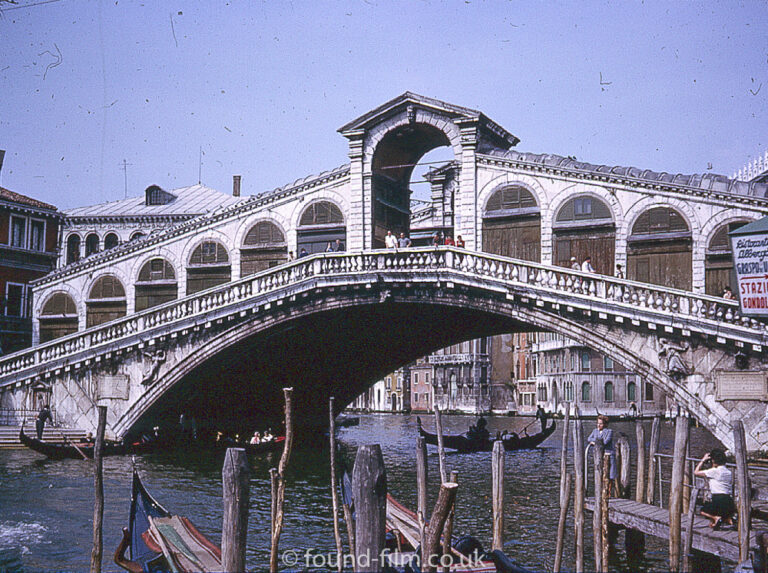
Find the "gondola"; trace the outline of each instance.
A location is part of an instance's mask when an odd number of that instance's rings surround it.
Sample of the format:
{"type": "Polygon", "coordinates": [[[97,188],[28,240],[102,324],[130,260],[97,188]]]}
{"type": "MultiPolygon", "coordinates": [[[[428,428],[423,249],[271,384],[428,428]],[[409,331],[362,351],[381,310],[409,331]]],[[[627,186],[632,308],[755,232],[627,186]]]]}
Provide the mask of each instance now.
{"type": "MultiPolygon", "coordinates": [[[[25,434],[23,424],[20,430],[19,437],[22,444],[35,451],[55,460],[93,458],[95,446],[93,443],[79,443],[75,444],[71,442],[59,443],[46,442],[25,434]]],[[[153,449],[154,445],[150,439],[142,439],[132,443],[109,441],[105,440],[102,450],[102,456],[110,456],[143,453],[153,449]]]]}
{"type": "MultiPolygon", "coordinates": [[[[469,452],[492,451],[495,440],[490,437],[469,436],[469,432],[462,435],[443,435],[443,444],[445,448],[453,449],[463,453],[469,452]]],[[[505,434],[499,438],[506,451],[511,451],[536,448],[555,431],[556,423],[553,419],[550,425],[537,434],[520,436],[516,434],[505,434]]],[[[420,434],[428,444],[438,445],[437,435],[428,432],[423,429],[420,418],[416,418],[420,434]]]]}
{"type": "Polygon", "coordinates": [[[176,571],[183,572],[200,571],[205,572],[222,570],[221,550],[210,541],[186,518],[173,515],[156,501],[148,492],[134,469],[133,476],[129,526],[123,530],[123,537],[114,554],[114,562],[131,573],[147,572],[176,571]],[[130,548],[130,558],[125,557],[125,550],[130,548]]]}

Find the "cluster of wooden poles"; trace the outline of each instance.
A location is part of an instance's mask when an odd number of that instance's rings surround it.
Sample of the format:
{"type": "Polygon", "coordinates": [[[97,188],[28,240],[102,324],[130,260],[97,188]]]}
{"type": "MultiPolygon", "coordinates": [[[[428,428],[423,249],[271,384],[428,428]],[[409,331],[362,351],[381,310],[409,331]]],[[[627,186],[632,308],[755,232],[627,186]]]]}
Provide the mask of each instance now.
{"type": "MultiPolygon", "coordinates": [[[[686,460],[689,456],[689,419],[679,415],[675,420],[675,436],[672,471],[669,495],[669,570],[673,572],[692,572],[695,566],[691,560],[695,503],[699,490],[695,485],[686,460]]],[[[554,568],[555,573],[561,571],[567,517],[573,488],[575,559],[575,572],[584,572],[584,541],[586,482],[585,446],[582,423],[577,408],[573,430],[574,476],[567,472],[567,457],[571,404],[566,402],[561,459],[560,510],[554,568]]],[[[612,541],[615,537],[609,522],[611,488],[609,484],[610,454],[605,451],[602,442],[598,441],[593,446],[594,481],[593,540],[595,571],[607,571],[612,541]]],[[[736,465],[739,542],[739,562],[747,560],[749,553],[751,502],[744,429],[740,421],[733,422],[736,465]]],[[[635,425],[637,449],[635,502],[653,505],[655,496],[655,480],[654,461],[659,448],[661,417],[655,417],[652,425],[648,457],[650,463],[646,465],[645,429],[641,420],[637,420],[635,425]]],[[[613,440],[618,471],[617,497],[629,499],[631,486],[630,479],[631,463],[629,442],[625,435],[619,435],[613,440]]],[[[627,528],[625,540],[627,553],[640,554],[644,548],[644,534],[637,530],[627,528]]]]}

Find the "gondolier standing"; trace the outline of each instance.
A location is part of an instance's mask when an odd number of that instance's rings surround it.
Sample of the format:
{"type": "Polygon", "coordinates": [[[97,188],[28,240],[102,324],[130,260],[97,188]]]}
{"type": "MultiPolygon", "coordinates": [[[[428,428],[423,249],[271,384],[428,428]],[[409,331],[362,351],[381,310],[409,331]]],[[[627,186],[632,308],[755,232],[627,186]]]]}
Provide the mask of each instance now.
{"type": "Polygon", "coordinates": [[[546,429],[547,421],[546,423],[547,417],[547,413],[539,403],[535,416],[539,420],[540,418],[541,426],[541,431],[544,431],[546,429]]]}
{"type": "Polygon", "coordinates": [[[46,403],[41,409],[37,416],[36,421],[36,431],[38,440],[42,440],[43,433],[45,425],[48,420],[52,421],[52,416],[48,405],[46,403]]]}

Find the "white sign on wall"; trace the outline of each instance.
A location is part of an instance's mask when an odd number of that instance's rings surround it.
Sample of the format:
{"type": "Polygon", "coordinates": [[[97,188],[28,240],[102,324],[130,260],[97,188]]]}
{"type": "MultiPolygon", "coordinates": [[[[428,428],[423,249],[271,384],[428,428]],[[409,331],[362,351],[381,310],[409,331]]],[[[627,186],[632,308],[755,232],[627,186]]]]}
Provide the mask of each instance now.
{"type": "Polygon", "coordinates": [[[732,251],[734,256],[734,266],[738,281],[738,291],[737,295],[740,301],[742,313],[748,315],[768,315],[768,233],[747,235],[735,235],[731,236],[732,251]]]}

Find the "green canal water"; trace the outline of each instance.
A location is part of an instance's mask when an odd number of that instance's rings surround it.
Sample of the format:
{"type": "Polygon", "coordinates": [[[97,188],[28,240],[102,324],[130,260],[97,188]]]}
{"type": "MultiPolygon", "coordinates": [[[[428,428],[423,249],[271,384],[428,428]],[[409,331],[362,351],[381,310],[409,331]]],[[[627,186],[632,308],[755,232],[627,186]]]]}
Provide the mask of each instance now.
{"type": "MultiPolygon", "coordinates": [[[[92,463],[76,460],[53,461],[28,450],[0,450],[0,571],[89,571],[92,543],[93,487],[92,463]]],[[[512,558],[534,571],[552,571],[559,507],[559,474],[562,426],[537,450],[506,453],[505,496],[505,552],[512,558]]],[[[306,569],[305,565],[322,562],[311,556],[335,554],[329,485],[328,448],[296,449],[287,472],[286,514],[280,548],[295,563],[291,570],[306,569]]],[[[221,455],[186,452],[171,452],[137,457],[135,463],[148,489],[170,512],[189,517],[209,538],[219,543],[222,517],[221,455]]],[[[389,492],[412,508],[416,503],[415,467],[416,415],[363,415],[359,426],[340,430],[338,436],[350,458],[359,444],[380,444],[387,469],[389,492]]],[[[491,453],[455,454],[447,453],[447,469],[459,471],[459,489],[454,533],[475,535],[487,548],[491,538],[491,453]]],[[[128,457],[113,457],[104,459],[105,506],[103,571],[121,571],[111,560],[128,518],[132,460],[128,457]]],[[[278,464],[277,454],[251,459],[251,504],[249,518],[247,563],[250,570],[267,570],[269,561],[270,468],[278,464]]],[[[644,560],[628,564],[624,555],[622,533],[611,570],[655,571],[667,569],[667,540],[648,539],[644,560]]],[[[518,431],[532,422],[531,418],[490,417],[489,431],[518,431]]],[[[705,429],[691,429],[691,454],[698,457],[717,443],[705,429]]],[[[439,482],[437,451],[430,446],[429,461],[430,503],[434,502],[439,482]]],[[[473,419],[461,416],[444,416],[445,433],[464,432],[473,419]]],[[[574,568],[572,511],[563,561],[567,568],[574,568]]],[[[672,453],[674,427],[663,423],[661,452],[672,453]]],[[[586,514],[587,568],[592,569],[591,514],[586,514]]],[[[611,427],[628,435],[634,451],[634,424],[616,423],[611,427]]],[[[432,416],[424,416],[425,428],[433,428],[432,416]]],[[[594,421],[585,421],[585,437],[594,426],[594,421]]],[[[538,421],[530,427],[531,434],[538,429],[538,421]]],[[[650,422],[646,423],[646,436],[650,436],[650,422]]]]}

